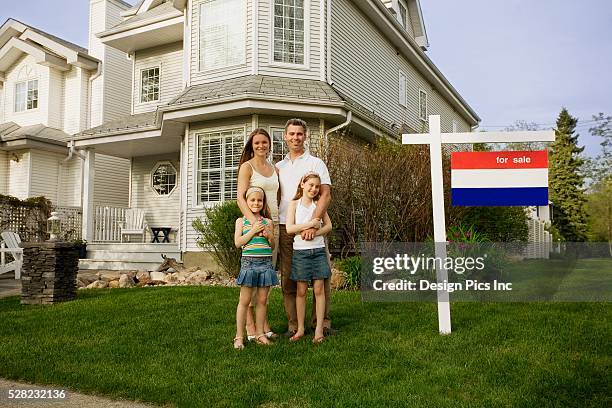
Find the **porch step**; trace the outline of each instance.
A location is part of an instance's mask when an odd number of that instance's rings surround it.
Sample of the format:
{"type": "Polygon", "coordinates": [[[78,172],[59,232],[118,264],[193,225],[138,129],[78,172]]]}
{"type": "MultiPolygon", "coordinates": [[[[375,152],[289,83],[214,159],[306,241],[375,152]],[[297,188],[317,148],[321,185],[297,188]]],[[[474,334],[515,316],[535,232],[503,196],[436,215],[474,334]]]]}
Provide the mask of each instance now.
{"type": "Polygon", "coordinates": [[[153,271],[157,269],[162,262],[129,262],[123,261],[103,260],[83,259],[79,259],[79,269],[84,270],[102,269],[107,270],[140,270],[153,271]]]}
{"type": "Polygon", "coordinates": [[[87,252],[95,250],[111,250],[119,252],[154,252],[159,253],[174,252],[178,252],[178,244],[174,243],[87,243],[87,252]]]}
{"type": "Polygon", "coordinates": [[[111,260],[116,261],[139,262],[154,262],[159,263],[163,262],[161,255],[162,254],[175,259],[180,260],[181,258],[181,253],[172,251],[154,252],[122,252],[111,250],[91,250],[87,249],[87,259],[96,260],[111,260]]]}
{"type": "Polygon", "coordinates": [[[97,243],[93,244],[87,244],[87,258],[79,260],[79,269],[97,269],[120,270],[156,270],[163,261],[161,254],[164,254],[169,257],[181,260],[181,253],[176,243],[157,243],[153,244],[147,243],[97,243]]]}

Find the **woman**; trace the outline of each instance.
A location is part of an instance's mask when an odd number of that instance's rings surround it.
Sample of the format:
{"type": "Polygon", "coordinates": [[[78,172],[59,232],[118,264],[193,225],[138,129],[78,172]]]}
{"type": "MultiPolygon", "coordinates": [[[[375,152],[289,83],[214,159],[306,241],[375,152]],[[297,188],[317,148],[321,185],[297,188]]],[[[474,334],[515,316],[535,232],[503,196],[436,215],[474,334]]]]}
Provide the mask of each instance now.
{"type": "MultiPolygon", "coordinates": [[[[275,167],[268,160],[272,144],[271,137],[265,129],[257,128],[251,132],[245,145],[240,159],[237,188],[237,203],[244,217],[251,223],[257,222],[245,199],[245,194],[250,186],[257,186],[264,190],[271,217],[274,224],[275,240],[278,240],[278,196],[279,182],[275,167]]],[[[252,340],[255,336],[255,324],[253,316],[253,305],[256,303],[252,300],[247,314],[246,325],[248,339],[252,340]]],[[[264,323],[264,332],[269,339],[279,337],[270,328],[267,318],[264,323]]],[[[277,250],[275,249],[273,256],[273,263],[275,262],[277,250]]]]}

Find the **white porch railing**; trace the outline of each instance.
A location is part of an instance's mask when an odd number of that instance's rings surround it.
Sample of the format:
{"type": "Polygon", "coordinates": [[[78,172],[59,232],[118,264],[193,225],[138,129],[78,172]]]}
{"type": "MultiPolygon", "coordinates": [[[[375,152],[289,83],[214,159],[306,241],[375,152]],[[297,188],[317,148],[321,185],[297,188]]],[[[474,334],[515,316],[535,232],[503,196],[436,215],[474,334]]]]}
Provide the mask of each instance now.
{"type": "Polygon", "coordinates": [[[122,208],[101,206],[96,206],[94,212],[94,227],[93,242],[120,242],[120,226],[125,220],[125,212],[126,208],[122,208]]]}
{"type": "Polygon", "coordinates": [[[526,258],[533,259],[548,259],[550,254],[553,250],[552,234],[545,230],[546,226],[546,222],[536,219],[528,219],[528,244],[524,254],[526,258]]]}

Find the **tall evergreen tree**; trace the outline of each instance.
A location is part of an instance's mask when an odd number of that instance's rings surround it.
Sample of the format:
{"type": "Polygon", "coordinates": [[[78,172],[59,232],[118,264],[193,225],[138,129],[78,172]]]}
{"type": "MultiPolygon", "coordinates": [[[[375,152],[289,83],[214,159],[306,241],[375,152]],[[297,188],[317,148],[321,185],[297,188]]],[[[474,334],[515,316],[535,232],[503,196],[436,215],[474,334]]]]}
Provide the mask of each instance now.
{"type": "Polygon", "coordinates": [[[586,198],[584,192],[584,176],[581,171],[584,161],[580,155],[585,147],[578,147],[578,135],[574,132],[578,120],[569,114],[566,108],[562,108],[556,123],[555,133],[556,137],[550,148],[549,159],[549,176],[550,198],[553,203],[553,224],[565,241],[578,242],[585,241],[587,237],[587,215],[585,206],[586,198]]]}

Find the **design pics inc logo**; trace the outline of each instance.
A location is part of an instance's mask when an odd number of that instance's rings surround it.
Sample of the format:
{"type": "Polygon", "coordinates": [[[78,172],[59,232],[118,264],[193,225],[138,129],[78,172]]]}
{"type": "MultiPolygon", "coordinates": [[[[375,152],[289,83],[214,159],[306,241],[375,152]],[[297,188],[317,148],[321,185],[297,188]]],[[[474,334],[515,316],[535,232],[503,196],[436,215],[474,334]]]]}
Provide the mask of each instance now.
{"type": "Polygon", "coordinates": [[[413,276],[418,270],[425,270],[444,269],[452,271],[458,274],[462,274],[468,271],[479,271],[483,270],[485,266],[484,261],[486,255],[479,257],[448,257],[444,258],[434,257],[426,257],[422,254],[416,257],[405,254],[398,254],[394,257],[374,257],[372,267],[373,273],[378,275],[392,271],[405,271],[413,276]]]}

